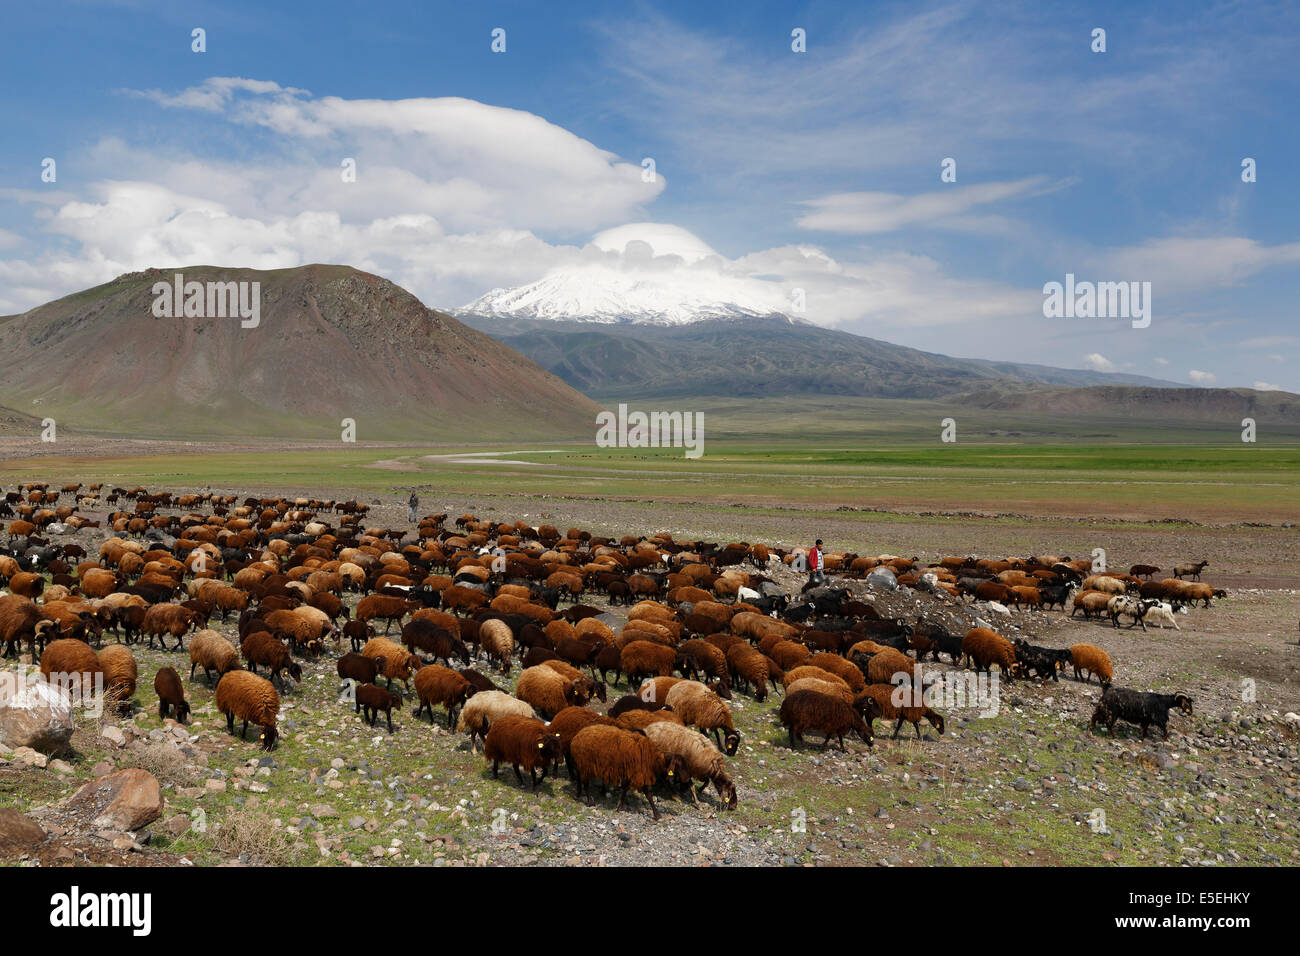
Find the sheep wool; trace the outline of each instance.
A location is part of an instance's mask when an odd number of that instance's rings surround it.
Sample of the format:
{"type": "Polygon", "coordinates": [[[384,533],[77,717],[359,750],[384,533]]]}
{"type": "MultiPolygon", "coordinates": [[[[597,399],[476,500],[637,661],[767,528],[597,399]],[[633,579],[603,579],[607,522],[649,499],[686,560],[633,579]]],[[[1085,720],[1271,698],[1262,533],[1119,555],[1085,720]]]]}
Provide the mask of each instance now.
{"type": "Polygon", "coordinates": [[[233,734],[236,719],[243,721],[240,737],[245,740],[248,724],[253,723],[261,728],[261,748],[270,752],[275,746],[279,735],[276,724],[279,708],[279,698],[272,683],[267,679],[243,670],[227,672],[218,682],[216,692],[216,705],[219,712],[227,717],[228,732],[233,734]]]}

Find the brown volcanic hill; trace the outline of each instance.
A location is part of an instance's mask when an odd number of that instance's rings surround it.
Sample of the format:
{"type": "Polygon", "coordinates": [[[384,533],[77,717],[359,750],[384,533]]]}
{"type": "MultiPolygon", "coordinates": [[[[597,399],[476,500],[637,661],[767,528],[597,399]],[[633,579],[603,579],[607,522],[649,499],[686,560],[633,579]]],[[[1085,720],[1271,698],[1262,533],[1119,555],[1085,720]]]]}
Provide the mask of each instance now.
{"type": "Polygon", "coordinates": [[[990,385],[958,395],[958,402],[968,406],[995,410],[1122,418],[1140,422],[1144,419],[1156,425],[1165,420],[1229,423],[1234,425],[1245,417],[1253,417],[1259,423],[1300,426],[1300,395],[1283,391],[1261,391],[1243,388],[1159,388],[1123,385],[1082,387],[1044,386],[1029,388],[1022,386],[990,385]]]}
{"type": "Polygon", "coordinates": [[[274,271],[197,266],[132,273],[0,321],[0,404],[77,430],[154,437],[252,436],[298,438],[339,437],[342,418],[355,418],[357,440],[498,440],[591,437],[599,408],[590,399],[500,342],[424,305],[415,296],[383,278],[345,266],[313,265],[274,271]],[[261,324],[244,329],[239,318],[161,318],[153,316],[155,282],[171,282],[178,271],[189,281],[260,281],[261,324]]]}

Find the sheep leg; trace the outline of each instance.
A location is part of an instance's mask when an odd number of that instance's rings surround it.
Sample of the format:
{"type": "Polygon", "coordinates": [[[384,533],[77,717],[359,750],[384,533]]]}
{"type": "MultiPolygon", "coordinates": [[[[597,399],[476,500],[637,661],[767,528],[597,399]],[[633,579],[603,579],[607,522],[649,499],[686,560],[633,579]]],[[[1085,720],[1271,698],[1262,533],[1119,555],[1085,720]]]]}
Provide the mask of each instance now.
{"type": "MultiPolygon", "coordinates": [[[[904,722],[904,717],[900,714],[893,733],[891,739],[897,739],[901,730],[901,728],[904,722]]],[[[874,725],[874,720],[872,722],[874,725]]]]}
{"type": "Polygon", "coordinates": [[[522,786],[523,781],[519,765],[515,764],[511,766],[517,778],[517,782],[522,786]]]}
{"type": "Polygon", "coordinates": [[[386,713],[387,720],[388,730],[390,734],[393,732],[393,728],[391,720],[391,707],[386,713]]]}
{"type": "Polygon", "coordinates": [[[622,811],[625,807],[625,802],[629,787],[629,784],[625,783],[621,789],[619,802],[616,808],[616,811],[622,811]]]}
{"type": "Polygon", "coordinates": [[[644,787],[642,791],[652,811],[652,818],[659,821],[660,817],[656,804],[655,804],[649,787],[644,787]]]}
{"type": "Polygon", "coordinates": [[[242,726],[240,735],[242,740],[247,740],[246,735],[248,724],[247,718],[245,719],[242,726]]]}
{"type": "Polygon", "coordinates": [[[228,725],[228,733],[233,735],[234,731],[234,716],[233,711],[227,715],[228,725]]]}

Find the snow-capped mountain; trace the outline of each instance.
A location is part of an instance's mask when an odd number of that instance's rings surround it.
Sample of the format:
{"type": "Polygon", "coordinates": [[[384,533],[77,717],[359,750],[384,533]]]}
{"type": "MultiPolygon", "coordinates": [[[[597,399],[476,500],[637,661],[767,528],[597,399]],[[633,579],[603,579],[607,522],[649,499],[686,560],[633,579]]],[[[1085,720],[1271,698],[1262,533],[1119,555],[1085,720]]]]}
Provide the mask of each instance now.
{"type": "Polygon", "coordinates": [[[672,325],[688,324],[702,319],[755,317],[779,312],[784,304],[778,291],[769,297],[756,296],[737,282],[732,289],[715,273],[702,274],[697,278],[679,271],[660,276],[599,266],[554,272],[534,282],[516,288],[495,289],[463,307],[461,312],[492,317],[587,321],[603,323],[633,322],[672,325]]]}
{"type": "Polygon", "coordinates": [[[706,319],[756,317],[786,312],[791,305],[786,285],[730,270],[720,255],[699,238],[679,227],[658,223],[634,223],[604,231],[592,238],[589,261],[556,269],[536,281],[518,287],[494,289],[459,310],[461,314],[520,319],[576,320],[603,323],[646,323],[662,325],[683,325],[706,319]]]}

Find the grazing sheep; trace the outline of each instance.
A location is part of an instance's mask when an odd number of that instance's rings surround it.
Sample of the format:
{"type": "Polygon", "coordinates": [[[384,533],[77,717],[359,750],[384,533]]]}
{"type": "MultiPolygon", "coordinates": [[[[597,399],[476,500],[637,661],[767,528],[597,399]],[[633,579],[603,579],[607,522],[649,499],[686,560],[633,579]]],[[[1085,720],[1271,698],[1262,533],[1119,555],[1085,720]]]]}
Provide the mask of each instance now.
{"type": "Polygon", "coordinates": [[[730,710],[719,696],[703,684],[693,681],[683,681],[671,687],[664,702],[686,724],[694,726],[705,734],[712,734],[722,750],[730,757],[738,751],[740,735],[733,725],[730,710]]]}
{"type": "Polygon", "coordinates": [[[40,607],[29,599],[15,595],[2,595],[0,599],[0,643],[4,644],[4,652],[6,656],[17,652],[22,641],[27,640],[34,658],[36,652],[37,634],[38,629],[47,630],[55,626],[54,622],[43,619],[40,607]]]}
{"type": "Polygon", "coordinates": [[[514,638],[512,629],[503,620],[491,619],[481,623],[479,630],[479,642],[489,660],[494,661],[503,673],[509,673],[511,666],[511,660],[514,650],[514,638]]]}
{"type": "Polygon", "coordinates": [[[1100,685],[1104,688],[1110,685],[1113,674],[1112,662],[1108,655],[1099,647],[1085,642],[1070,646],[1069,650],[1076,680],[1084,679],[1090,681],[1090,677],[1081,679],[1080,673],[1096,675],[1100,685]]]}
{"type": "Polygon", "coordinates": [[[281,671],[286,671],[289,677],[296,681],[302,681],[302,670],[300,665],[292,660],[289,649],[280,639],[264,631],[256,631],[245,637],[241,643],[241,648],[244,659],[250,671],[256,674],[258,665],[266,666],[270,671],[270,678],[273,683],[279,682],[283,687],[286,682],[281,671]]]}
{"type": "Polygon", "coordinates": [[[386,714],[388,732],[393,733],[391,714],[393,708],[401,709],[403,696],[372,683],[359,685],[355,689],[355,712],[363,712],[363,718],[371,727],[375,726],[380,710],[386,714]]]}
{"type": "Polygon", "coordinates": [[[508,715],[536,717],[536,713],[529,704],[499,690],[478,691],[462,707],[457,726],[457,732],[469,732],[471,747],[474,747],[476,738],[484,738],[492,722],[508,715]]]}
{"type": "Polygon", "coordinates": [[[46,681],[66,688],[84,700],[88,700],[105,689],[104,676],[98,656],[84,641],[70,638],[63,638],[51,642],[41,654],[40,669],[46,681]]]}
{"type": "Polygon", "coordinates": [[[239,653],[233,644],[214,630],[202,630],[195,634],[191,641],[190,650],[191,665],[190,680],[194,679],[195,666],[202,666],[209,684],[213,683],[212,672],[216,672],[218,680],[228,672],[240,669],[239,653]]]}
{"type": "Polygon", "coordinates": [[[336,667],[339,678],[344,681],[351,680],[359,684],[374,683],[379,675],[384,673],[384,658],[370,658],[355,652],[349,652],[340,657],[336,663],[336,667]]]}
{"type": "Polygon", "coordinates": [[[973,628],[968,631],[963,639],[962,649],[968,664],[972,664],[977,671],[991,671],[995,664],[999,667],[1003,679],[1011,681],[1011,669],[1015,663],[1015,648],[1012,642],[988,628],[973,628]]]}
{"type": "Polygon", "coordinates": [[[658,721],[645,726],[644,733],[664,755],[677,755],[683,764],[682,783],[689,788],[693,801],[698,805],[698,793],[694,780],[712,783],[725,809],[735,809],[737,805],[737,791],[734,783],[725,770],[726,759],[707,737],[691,729],[668,722],[658,721]]]}
{"type": "Polygon", "coordinates": [[[1082,610],[1085,618],[1097,616],[1104,612],[1108,611],[1110,601],[1113,595],[1108,592],[1096,590],[1081,590],[1076,592],[1072,601],[1071,618],[1078,611],[1082,610]]]}
{"type": "Polygon", "coordinates": [[[391,688],[392,680],[400,680],[409,691],[411,675],[421,669],[422,663],[418,656],[410,653],[401,645],[382,637],[377,637],[368,641],[361,652],[363,656],[383,661],[383,675],[386,679],[387,686],[391,688]]]}
{"type": "Polygon", "coordinates": [[[629,710],[615,718],[617,725],[625,729],[642,731],[652,723],[667,721],[684,727],[683,719],[670,709],[666,707],[658,710],[629,710]]]}
{"type": "Polygon", "coordinates": [[[376,636],[375,629],[365,622],[353,620],[347,622],[343,628],[343,635],[349,639],[353,651],[359,653],[364,643],[376,636]]]}
{"type": "Polygon", "coordinates": [[[1071,652],[1067,649],[1054,649],[1032,645],[1024,639],[1015,639],[1016,666],[1018,673],[1026,677],[1037,675],[1045,685],[1048,678],[1059,683],[1058,671],[1071,661],[1071,652]]]}
{"type": "Polygon", "coordinates": [[[167,719],[169,712],[174,712],[176,721],[186,723],[190,713],[190,706],[184,696],[183,686],[178,673],[171,667],[161,667],[155,676],[154,687],[159,699],[159,720],[167,719]]]}
{"type": "Polygon", "coordinates": [[[250,722],[261,727],[261,749],[268,751],[273,750],[278,739],[277,718],[279,707],[279,699],[274,687],[269,680],[243,670],[232,670],[221,676],[216,689],[216,705],[219,712],[227,717],[228,732],[233,734],[236,717],[243,721],[240,738],[245,740],[247,728],[250,722]]]}
{"type": "Polygon", "coordinates": [[[172,650],[180,650],[185,634],[199,626],[199,614],[190,609],[168,604],[158,604],[147,608],[139,633],[147,638],[152,649],[154,637],[158,637],[165,651],[165,637],[169,635],[176,639],[176,643],[172,650]]]}
{"type": "Polygon", "coordinates": [[[602,715],[580,706],[571,706],[565,708],[556,714],[547,725],[548,729],[559,737],[561,755],[564,759],[571,780],[577,778],[572,766],[569,748],[572,739],[581,729],[592,724],[600,724],[617,727],[616,714],[602,715]]]}
{"type": "Polygon", "coordinates": [[[427,708],[431,723],[434,719],[433,708],[435,704],[446,708],[448,730],[453,727],[457,710],[475,693],[475,689],[465,677],[453,670],[433,663],[422,668],[416,674],[414,680],[415,692],[421,704],[415,713],[416,717],[427,708]]]}
{"type": "Polygon", "coordinates": [[[643,640],[633,640],[622,648],[620,656],[621,668],[626,675],[630,685],[647,677],[662,676],[671,676],[676,656],[675,649],[651,641],[643,640]]]}
{"type": "Polygon", "coordinates": [[[778,664],[746,643],[736,643],[727,649],[725,656],[728,663],[731,683],[751,687],[756,701],[762,702],[766,700],[768,682],[778,686],[783,674],[778,664]]]}
{"type": "Polygon", "coordinates": [[[620,787],[620,797],[617,809],[623,810],[629,789],[637,789],[645,796],[655,820],[660,818],[650,790],[663,776],[676,776],[663,755],[645,734],[604,725],[595,724],[582,728],[570,742],[570,751],[575,778],[575,790],[580,799],[587,799],[590,780],[601,781],[603,793],[608,787],[620,787]]]}
{"type": "Polygon", "coordinates": [[[586,705],[589,696],[582,677],[571,679],[544,665],[527,668],[521,673],[516,686],[516,696],[532,705],[535,710],[548,719],[566,707],[586,705]]]}
{"type": "Polygon", "coordinates": [[[130,649],[121,645],[111,645],[99,651],[97,657],[104,676],[105,699],[111,705],[126,709],[130,699],[134,694],[137,686],[138,670],[135,659],[130,649]]]}
{"type": "Polygon", "coordinates": [[[470,668],[462,668],[457,671],[469,682],[475,693],[486,691],[500,690],[489,678],[475,670],[470,668]]]}
{"type": "Polygon", "coordinates": [[[848,751],[843,739],[845,733],[856,732],[870,746],[874,745],[871,728],[851,706],[840,699],[809,690],[802,690],[786,695],[779,712],[780,720],[788,729],[791,749],[795,749],[804,732],[811,730],[824,734],[823,750],[827,749],[833,736],[838,739],[842,750],[848,751]]]}
{"type": "MultiPolygon", "coordinates": [[[[922,702],[917,707],[908,703],[912,694],[912,688],[907,685],[900,687],[894,684],[872,683],[854,701],[854,709],[869,714],[873,705],[881,718],[887,720],[896,719],[897,723],[892,737],[897,738],[905,721],[913,725],[918,740],[921,736],[919,726],[920,719],[926,719],[941,736],[944,732],[944,718],[922,702]],[[896,691],[903,703],[895,704],[896,691]]],[[[874,728],[875,716],[871,716],[870,721],[874,728]]]]}
{"type": "Polygon", "coordinates": [[[529,771],[532,792],[536,791],[539,781],[545,778],[547,769],[561,756],[560,736],[542,721],[533,717],[507,715],[493,722],[486,735],[484,745],[484,759],[491,762],[493,777],[497,777],[500,763],[505,762],[512,766],[518,781],[522,786],[521,767],[529,771]],[[536,774],[540,768],[540,779],[536,774]]]}
{"type": "Polygon", "coordinates": [[[403,627],[401,633],[401,642],[413,652],[422,651],[434,661],[443,661],[449,665],[453,656],[467,666],[470,662],[470,654],[466,645],[457,637],[427,619],[415,618],[403,627]]]}
{"type": "Polygon", "coordinates": [[[787,695],[802,690],[810,690],[836,697],[851,705],[856,696],[843,681],[835,682],[827,681],[812,677],[804,677],[788,683],[785,688],[787,695]]]}
{"type": "Polygon", "coordinates": [[[1168,739],[1167,719],[1170,709],[1177,707],[1188,715],[1193,713],[1192,699],[1186,693],[1164,694],[1142,692],[1125,688],[1107,687],[1100,698],[1090,722],[1090,729],[1095,733],[1097,722],[1106,722],[1108,733],[1113,737],[1115,722],[1119,720],[1141,725],[1142,738],[1146,738],[1150,726],[1154,724],[1162,731],[1163,739],[1168,739]]]}
{"type": "Polygon", "coordinates": [[[399,622],[407,614],[420,608],[419,603],[408,601],[403,598],[380,594],[372,594],[361,599],[355,608],[354,617],[356,621],[368,624],[376,618],[385,620],[385,635],[389,633],[393,622],[399,622]]]}

